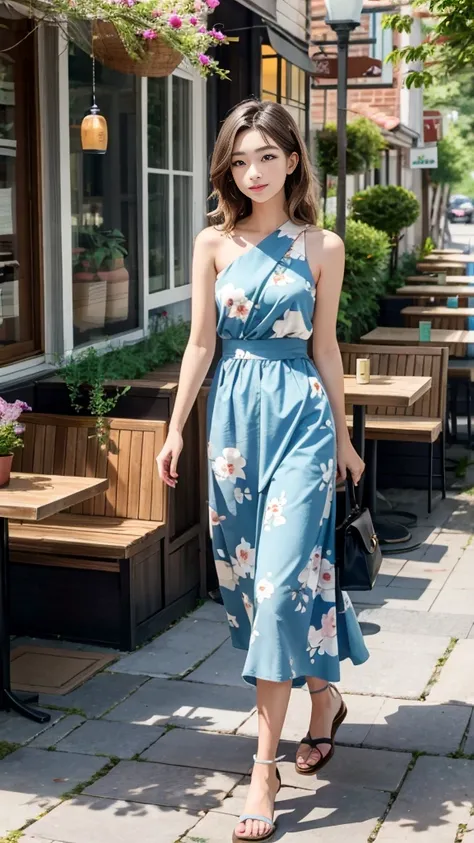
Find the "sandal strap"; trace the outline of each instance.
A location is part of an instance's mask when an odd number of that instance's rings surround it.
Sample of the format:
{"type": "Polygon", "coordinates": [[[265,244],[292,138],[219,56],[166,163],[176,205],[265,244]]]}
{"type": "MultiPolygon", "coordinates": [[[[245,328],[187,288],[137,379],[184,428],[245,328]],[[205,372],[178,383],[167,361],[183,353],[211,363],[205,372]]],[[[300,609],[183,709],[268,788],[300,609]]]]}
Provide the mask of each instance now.
{"type": "Polygon", "coordinates": [[[301,744],[309,745],[312,748],[317,748],[318,745],[325,744],[333,745],[333,739],[325,737],[319,738],[312,738],[309,734],[301,740],[301,744]]]}
{"type": "Polygon", "coordinates": [[[311,690],[309,691],[310,695],[318,694],[323,692],[327,690],[330,686],[330,683],[327,683],[325,686],[319,689],[315,690],[311,690]]]}
{"type": "MultiPolygon", "coordinates": [[[[266,817],[262,815],[250,814],[244,814],[239,817],[239,822],[244,822],[248,820],[252,820],[261,821],[273,827],[274,825],[273,820],[266,817]]],[[[258,841],[258,838],[255,839],[258,841]]]]}
{"type": "Polygon", "coordinates": [[[269,765],[276,763],[284,759],[286,755],[283,755],[271,760],[269,760],[259,759],[254,753],[253,758],[254,763],[269,765]]]}

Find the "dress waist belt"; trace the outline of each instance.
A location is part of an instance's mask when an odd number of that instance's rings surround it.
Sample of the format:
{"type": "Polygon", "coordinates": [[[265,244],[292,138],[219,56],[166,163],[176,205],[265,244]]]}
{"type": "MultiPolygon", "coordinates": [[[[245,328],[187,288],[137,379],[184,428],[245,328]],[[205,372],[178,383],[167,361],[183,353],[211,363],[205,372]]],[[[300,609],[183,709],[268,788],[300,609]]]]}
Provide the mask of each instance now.
{"type": "Polygon", "coordinates": [[[223,358],[248,359],[284,360],[308,357],[306,340],[295,338],[275,338],[277,339],[255,340],[247,340],[227,339],[222,341],[223,353],[223,358]]]}

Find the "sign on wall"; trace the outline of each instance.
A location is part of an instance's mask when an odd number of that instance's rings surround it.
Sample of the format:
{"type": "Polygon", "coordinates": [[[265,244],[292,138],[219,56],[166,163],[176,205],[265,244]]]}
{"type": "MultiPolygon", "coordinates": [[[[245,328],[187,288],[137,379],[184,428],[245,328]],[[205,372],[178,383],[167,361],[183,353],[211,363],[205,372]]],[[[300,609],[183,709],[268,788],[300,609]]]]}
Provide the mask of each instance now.
{"type": "Polygon", "coordinates": [[[438,168],[438,148],[437,144],[429,146],[426,146],[422,148],[414,148],[410,149],[410,167],[413,169],[438,168]]]}

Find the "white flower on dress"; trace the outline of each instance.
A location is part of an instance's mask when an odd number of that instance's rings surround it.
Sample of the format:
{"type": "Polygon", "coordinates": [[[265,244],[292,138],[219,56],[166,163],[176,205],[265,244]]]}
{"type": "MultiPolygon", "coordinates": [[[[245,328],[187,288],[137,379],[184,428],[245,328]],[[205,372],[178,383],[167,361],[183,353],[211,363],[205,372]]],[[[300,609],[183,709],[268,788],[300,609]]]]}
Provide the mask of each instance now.
{"type": "Polygon", "coordinates": [[[334,462],[333,458],[330,458],[326,467],[326,463],[321,463],[322,479],[319,487],[319,491],[322,491],[325,487],[333,479],[334,469],[334,462]]]}
{"type": "Polygon", "coordinates": [[[207,448],[208,458],[211,459],[213,458],[213,446],[211,442],[209,440],[207,448]]]}
{"type": "Polygon", "coordinates": [[[226,516],[219,516],[217,512],[213,508],[209,506],[209,525],[210,535],[212,538],[213,532],[213,528],[219,526],[222,521],[226,520],[226,516]]]}
{"type": "Polygon", "coordinates": [[[334,481],[332,477],[327,488],[326,500],[320,522],[320,526],[322,525],[324,520],[329,518],[331,513],[332,504],[334,491],[334,481]]]}
{"type": "Polygon", "coordinates": [[[275,321],[273,325],[273,334],[272,338],[292,337],[306,340],[311,336],[312,330],[307,328],[301,311],[294,311],[287,309],[284,314],[283,318],[275,321]]]}
{"type": "Polygon", "coordinates": [[[236,349],[234,356],[237,359],[259,359],[257,355],[253,354],[247,350],[246,350],[242,348],[238,348],[240,349],[236,349]]]}
{"type": "Polygon", "coordinates": [[[280,526],[286,523],[286,519],[283,514],[283,509],[287,502],[286,493],[282,491],[279,498],[273,497],[267,504],[264,516],[264,530],[269,531],[272,526],[280,526]]]}
{"type": "Polygon", "coordinates": [[[319,574],[322,557],[322,547],[320,546],[314,549],[310,556],[308,563],[298,576],[298,580],[302,585],[303,587],[311,590],[313,594],[313,599],[316,595],[319,581],[319,574]]]}
{"type": "Polygon", "coordinates": [[[253,579],[255,566],[255,550],[242,536],[241,543],[235,548],[236,558],[230,557],[235,570],[240,577],[245,577],[248,575],[253,579]]]}
{"type": "Polygon", "coordinates": [[[316,298],[316,287],[313,283],[312,285],[311,282],[307,281],[305,285],[305,289],[310,293],[314,301],[316,298]]]}
{"type": "Polygon", "coordinates": [[[251,633],[249,644],[250,645],[252,645],[256,639],[256,638],[260,636],[260,635],[259,631],[254,628],[251,633]]]}
{"type": "Polygon", "coordinates": [[[254,608],[252,603],[247,594],[242,592],[242,599],[245,610],[247,614],[250,625],[252,626],[254,614],[254,608]]]}
{"type": "Polygon", "coordinates": [[[270,581],[263,577],[256,585],[256,599],[258,603],[262,603],[266,599],[270,599],[274,592],[274,585],[270,581]]]}
{"type": "Polygon", "coordinates": [[[322,398],[323,393],[322,384],[316,377],[312,376],[308,378],[311,388],[311,398],[322,398]]]}
{"type": "Polygon", "coordinates": [[[302,232],[306,226],[292,222],[293,221],[289,220],[279,228],[278,235],[279,238],[285,236],[293,240],[295,240],[302,232]]]}
{"type": "Polygon", "coordinates": [[[247,298],[243,289],[235,287],[230,283],[221,288],[218,295],[222,305],[228,308],[228,312],[227,316],[230,318],[237,318],[245,321],[249,314],[253,303],[247,298]]]}
{"type": "Polygon", "coordinates": [[[217,574],[220,586],[234,592],[239,580],[238,576],[233,567],[230,563],[221,559],[216,559],[215,562],[217,574]]]}
{"type": "Polygon", "coordinates": [[[322,599],[327,602],[334,602],[335,588],[335,566],[327,559],[323,557],[319,575],[319,579],[317,589],[317,593],[319,593],[322,599]]]}
{"type": "Polygon", "coordinates": [[[230,447],[223,449],[222,456],[218,456],[212,464],[212,468],[218,481],[223,481],[229,479],[234,485],[238,478],[246,479],[246,476],[242,467],[246,465],[246,461],[242,456],[238,449],[230,447]]]}
{"type": "Polygon", "coordinates": [[[227,618],[230,626],[234,628],[239,628],[239,624],[237,620],[236,616],[225,613],[227,614],[227,618]]]}
{"type": "Polygon", "coordinates": [[[308,645],[307,649],[312,659],[317,651],[321,655],[337,656],[338,652],[336,614],[336,609],[332,605],[327,614],[322,615],[321,629],[318,629],[314,626],[310,626],[308,637],[308,645]]]}
{"type": "Polygon", "coordinates": [[[236,487],[234,491],[234,496],[237,503],[242,504],[244,500],[244,498],[250,501],[252,498],[249,487],[246,487],[243,491],[240,487],[236,487]]]}
{"type": "Polygon", "coordinates": [[[272,275],[269,280],[269,285],[280,286],[284,286],[289,284],[294,283],[294,278],[288,277],[285,271],[284,267],[279,266],[272,275]]]}

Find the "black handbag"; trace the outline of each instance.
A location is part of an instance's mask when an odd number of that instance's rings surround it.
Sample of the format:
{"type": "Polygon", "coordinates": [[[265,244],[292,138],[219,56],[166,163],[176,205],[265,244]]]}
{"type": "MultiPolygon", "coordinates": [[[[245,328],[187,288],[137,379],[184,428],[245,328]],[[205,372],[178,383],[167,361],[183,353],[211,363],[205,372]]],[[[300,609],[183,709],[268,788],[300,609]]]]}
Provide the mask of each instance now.
{"type": "Polygon", "coordinates": [[[336,564],[338,575],[338,582],[341,589],[349,591],[366,591],[373,589],[382,561],[382,555],[370,512],[367,508],[361,510],[356,497],[355,489],[352,477],[348,474],[346,482],[350,504],[350,513],[336,530],[336,564]]]}

